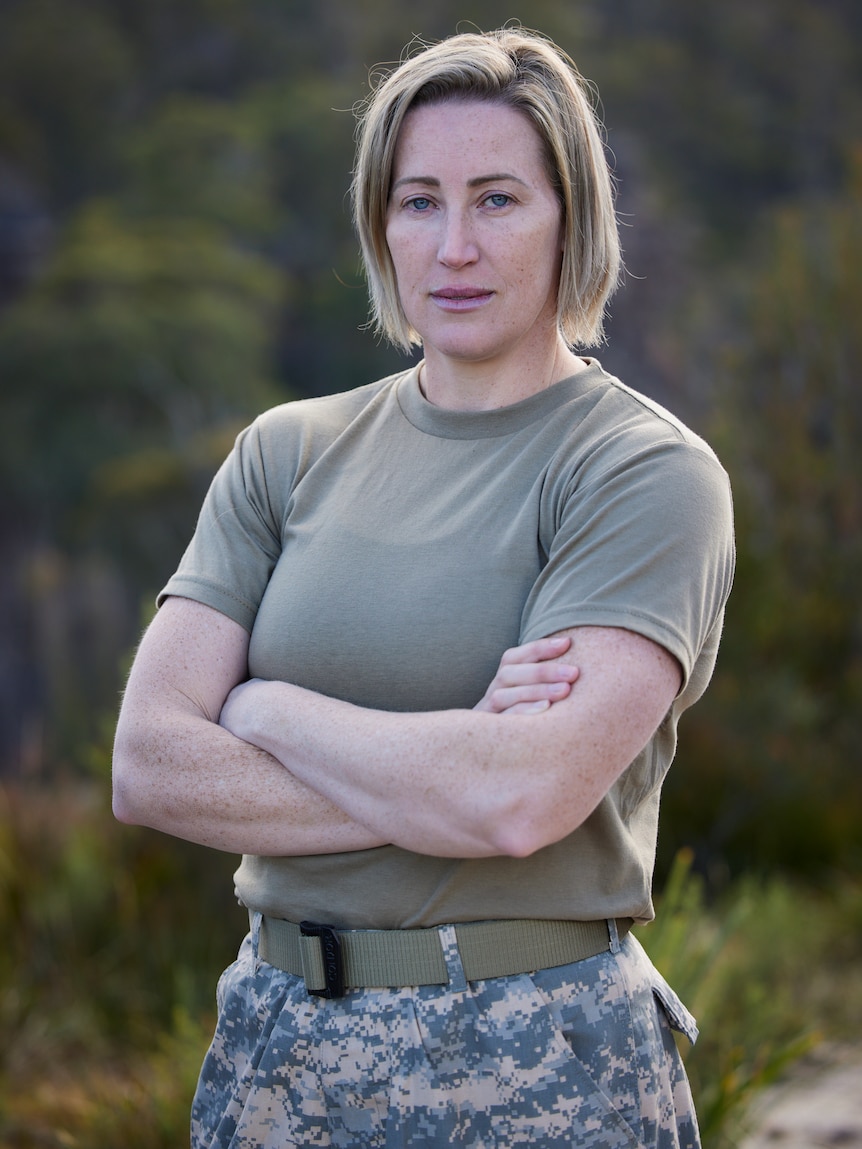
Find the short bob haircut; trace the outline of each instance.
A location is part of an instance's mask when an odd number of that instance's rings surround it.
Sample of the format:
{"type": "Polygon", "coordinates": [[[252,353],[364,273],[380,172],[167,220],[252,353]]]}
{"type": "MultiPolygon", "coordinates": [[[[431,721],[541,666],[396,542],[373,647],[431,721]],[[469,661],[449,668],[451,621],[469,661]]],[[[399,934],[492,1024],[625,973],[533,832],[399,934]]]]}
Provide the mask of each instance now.
{"type": "Polygon", "coordinates": [[[411,108],[454,100],[481,100],[501,103],[526,113],[542,140],[550,179],[562,205],[565,242],[557,304],[558,327],[569,346],[588,346],[602,342],[604,306],[620,280],[621,257],[611,175],[604,151],[602,129],[588,97],[588,88],[573,62],[562,50],[538,33],[506,28],[490,32],[458,34],[413,54],[379,82],[359,112],[356,162],[352,186],[353,212],[369,286],[372,326],[404,352],[422,341],[404,315],[385,234],[394,156],[399,132],[411,108]]]}

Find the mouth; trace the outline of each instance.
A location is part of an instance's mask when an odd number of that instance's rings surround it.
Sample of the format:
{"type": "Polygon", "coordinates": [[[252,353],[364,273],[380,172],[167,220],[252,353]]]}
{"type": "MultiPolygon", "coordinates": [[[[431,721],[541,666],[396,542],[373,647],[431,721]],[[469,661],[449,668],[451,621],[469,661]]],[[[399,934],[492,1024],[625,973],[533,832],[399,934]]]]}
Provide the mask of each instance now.
{"type": "Polygon", "coordinates": [[[458,287],[445,287],[431,291],[430,296],[437,304],[446,310],[468,310],[487,302],[495,295],[492,290],[474,286],[460,286],[458,287]]]}

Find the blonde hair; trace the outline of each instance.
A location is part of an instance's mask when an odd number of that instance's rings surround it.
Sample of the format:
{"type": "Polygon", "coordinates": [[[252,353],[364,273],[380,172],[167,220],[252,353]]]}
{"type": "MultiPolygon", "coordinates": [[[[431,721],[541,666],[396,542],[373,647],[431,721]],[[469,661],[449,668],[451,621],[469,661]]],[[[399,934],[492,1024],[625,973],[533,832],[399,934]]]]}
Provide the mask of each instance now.
{"type": "Polygon", "coordinates": [[[564,51],[537,33],[506,28],[487,33],[458,34],[409,57],[379,82],[359,112],[356,161],[351,191],[354,218],[369,286],[372,322],[377,331],[405,351],[422,340],[404,316],[385,232],[394,157],[400,129],[410,108],[459,98],[502,103],[526,114],[541,138],[551,182],[562,204],[564,248],[557,303],[558,329],[569,344],[587,346],[602,342],[605,304],[619,282],[622,263],[611,176],[604,153],[602,127],[588,98],[588,85],[564,51]]]}

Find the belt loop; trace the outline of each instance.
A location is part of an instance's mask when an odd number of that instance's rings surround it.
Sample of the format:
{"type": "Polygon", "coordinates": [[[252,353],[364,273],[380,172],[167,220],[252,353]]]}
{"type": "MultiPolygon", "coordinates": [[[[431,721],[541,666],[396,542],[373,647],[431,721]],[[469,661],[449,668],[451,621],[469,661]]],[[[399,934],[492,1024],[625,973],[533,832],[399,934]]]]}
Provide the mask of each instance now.
{"type": "Polygon", "coordinates": [[[449,978],[449,989],[454,992],[459,992],[467,989],[467,981],[457,937],[455,926],[450,924],[438,927],[438,931],[449,978]]]}
{"type": "Polygon", "coordinates": [[[616,954],[621,951],[621,946],[616,919],[610,918],[607,922],[610,944],[610,952],[616,954]]]}
{"type": "Polygon", "coordinates": [[[256,975],[259,972],[261,960],[259,952],[260,948],[260,937],[263,914],[258,911],[250,912],[250,923],[252,950],[254,962],[254,971],[256,975]]]}

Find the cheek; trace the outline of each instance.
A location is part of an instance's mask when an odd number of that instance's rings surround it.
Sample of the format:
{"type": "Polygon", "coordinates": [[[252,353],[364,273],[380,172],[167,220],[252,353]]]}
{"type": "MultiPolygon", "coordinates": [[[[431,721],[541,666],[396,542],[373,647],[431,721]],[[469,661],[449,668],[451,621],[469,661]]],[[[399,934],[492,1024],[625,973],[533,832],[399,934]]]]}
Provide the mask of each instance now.
{"type": "Polygon", "coordinates": [[[551,235],[546,235],[543,248],[544,254],[544,279],[551,283],[555,293],[558,289],[563,260],[563,249],[564,243],[563,239],[562,228],[558,228],[551,235]]]}
{"type": "Polygon", "coordinates": [[[395,226],[389,226],[386,231],[386,240],[392,262],[398,276],[409,276],[416,262],[416,244],[409,237],[405,237],[401,229],[395,226]]]}
{"type": "Polygon", "coordinates": [[[556,237],[549,237],[546,232],[538,232],[521,250],[520,257],[517,262],[517,269],[523,283],[531,283],[535,289],[545,291],[550,285],[555,291],[558,285],[562,262],[562,253],[556,237]]]}

